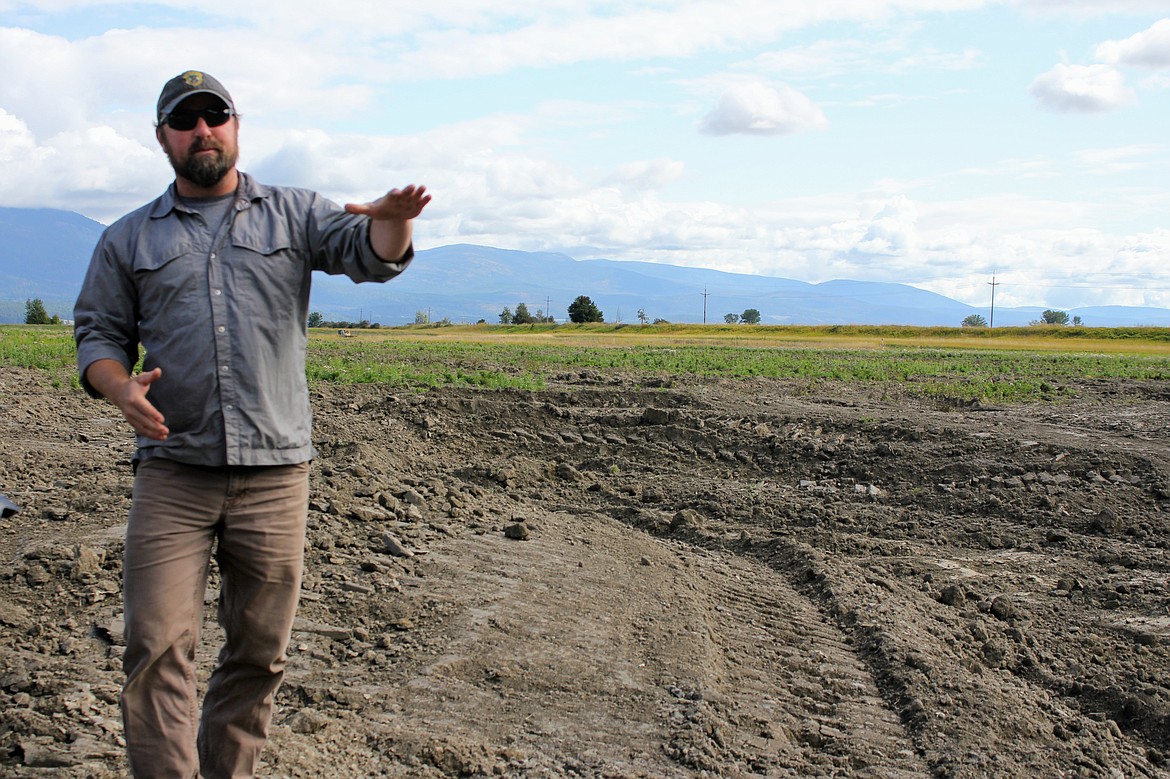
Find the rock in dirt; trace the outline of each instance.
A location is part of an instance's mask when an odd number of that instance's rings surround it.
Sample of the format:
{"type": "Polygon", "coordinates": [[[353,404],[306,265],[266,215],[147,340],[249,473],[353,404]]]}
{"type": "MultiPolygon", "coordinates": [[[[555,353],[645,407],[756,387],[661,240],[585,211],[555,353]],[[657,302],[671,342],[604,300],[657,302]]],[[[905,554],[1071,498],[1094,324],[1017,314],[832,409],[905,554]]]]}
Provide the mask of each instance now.
{"type": "Polygon", "coordinates": [[[386,553],[396,557],[411,558],[415,556],[415,552],[395,536],[389,533],[384,533],[382,537],[383,546],[386,553]]]}
{"type": "Polygon", "coordinates": [[[504,536],[513,540],[528,540],[530,535],[529,527],[525,523],[522,522],[509,525],[504,529],[504,536]]]}

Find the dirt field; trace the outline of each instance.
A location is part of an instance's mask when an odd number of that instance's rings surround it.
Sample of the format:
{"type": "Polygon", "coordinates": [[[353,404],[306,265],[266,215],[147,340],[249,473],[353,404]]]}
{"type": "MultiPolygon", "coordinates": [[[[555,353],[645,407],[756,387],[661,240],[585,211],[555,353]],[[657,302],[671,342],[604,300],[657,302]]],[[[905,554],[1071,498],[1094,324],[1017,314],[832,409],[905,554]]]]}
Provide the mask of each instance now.
{"type": "MultiPolygon", "coordinates": [[[[1070,402],[1006,408],[926,404],[891,391],[759,381],[718,384],[677,380],[650,387],[608,376],[571,374],[541,393],[441,390],[418,394],[376,386],[326,387],[315,398],[317,448],[304,595],[263,777],[1170,777],[1170,384],[1103,383],[1081,387],[1070,402]]],[[[124,774],[119,710],[121,537],[129,501],[131,437],[111,406],[51,386],[41,374],[0,369],[0,490],[24,507],[0,525],[0,776],[111,777],[124,774]]],[[[218,641],[211,592],[202,658],[205,677],[218,641]]]]}

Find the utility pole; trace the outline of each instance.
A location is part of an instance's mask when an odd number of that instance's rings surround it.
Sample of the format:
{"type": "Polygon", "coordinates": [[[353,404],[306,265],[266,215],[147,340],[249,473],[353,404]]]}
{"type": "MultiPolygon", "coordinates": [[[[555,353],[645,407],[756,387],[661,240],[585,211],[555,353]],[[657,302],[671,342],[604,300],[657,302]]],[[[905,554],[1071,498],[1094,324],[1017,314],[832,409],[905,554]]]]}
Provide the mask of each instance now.
{"type": "Polygon", "coordinates": [[[987,283],[991,286],[991,298],[990,317],[989,328],[994,328],[994,313],[995,291],[995,287],[1001,283],[996,282],[994,272],[992,281],[987,283]]]}
{"type": "Polygon", "coordinates": [[[552,315],[551,310],[551,297],[546,297],[546,305],[544,313],[546,320],[551,321],[555,321],[555,319],[552,315]]]}
{"type": "Polygon", "coordinates": [[[703,308],[703,323],[706,324],[707,322],[707,299],[710,295],[705,287],[702,295],[704,299],[703,308]]]}

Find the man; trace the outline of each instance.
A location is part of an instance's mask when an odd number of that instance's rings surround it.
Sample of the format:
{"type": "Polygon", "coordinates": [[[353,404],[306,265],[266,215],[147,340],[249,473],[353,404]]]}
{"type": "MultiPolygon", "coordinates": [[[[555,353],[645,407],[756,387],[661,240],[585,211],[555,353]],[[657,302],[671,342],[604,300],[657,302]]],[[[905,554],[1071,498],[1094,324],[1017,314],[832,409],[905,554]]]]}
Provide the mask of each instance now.
{"type": "Polygon", "coordinates": [[[136,432],[135,479],[124,556],[125,672],[122,706],[131,772],[137,777],[252,777],[267,736],[275,693],[282,679],[301,579],[311,457],[310,410],[304,367],[311,271],[346,275],[356,282],[389,280],[403,271],[413,258],[412,223],[430,200],[423,187],[396,188],[372,203],[339,207],[308,190],[261,185],[237,168],[239,118],[229,92],[209,74],[191,70],[167,82],[158,99],[156,137],[175,171],[175,182],[161,197],[109,226],[96,247],[74,313],[80,378],[85,389],[114,403],[136,432]],[[203,601],[212,546],[222,577],[217,614],[226,636],[199,715],[193,660],[203,618],[203,601]],[[142,371],[133,376],[141,345],[146,350],[142,371]]]}

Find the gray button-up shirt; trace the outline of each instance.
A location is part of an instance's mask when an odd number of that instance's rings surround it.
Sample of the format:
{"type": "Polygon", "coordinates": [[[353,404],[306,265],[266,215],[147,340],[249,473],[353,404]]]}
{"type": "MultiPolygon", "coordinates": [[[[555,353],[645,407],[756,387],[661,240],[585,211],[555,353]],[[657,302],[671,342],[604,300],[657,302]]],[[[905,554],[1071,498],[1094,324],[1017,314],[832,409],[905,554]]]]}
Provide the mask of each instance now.
{"type": "Polygon", "coordinates": [[[74,312],[78,362],[83,388],[96,397],[84,374],[96,359],[116,359],[130,371],[137,362],[140,343],[145,350],[143,370],[162,369],[161,377],[150,387],[148,398],[164,416],[171,433],[164,442],[138,436],[138,460],[159,456],[198,465],[272,465],[304,462],[312,458],[311,421],[305,366],[311,271],[347,275],[356,282],[389,280],[402,272],[414,256],[412,247],[399,262],[383,262],[370,247],[367,217],[348,214],[336,204],[309,190],[261,185],[241,172],[239,189],[223,225],[207,225],[199,213],[184,206],[172,187],[159,198],[109,226],[97,244],[74,312]]]}

